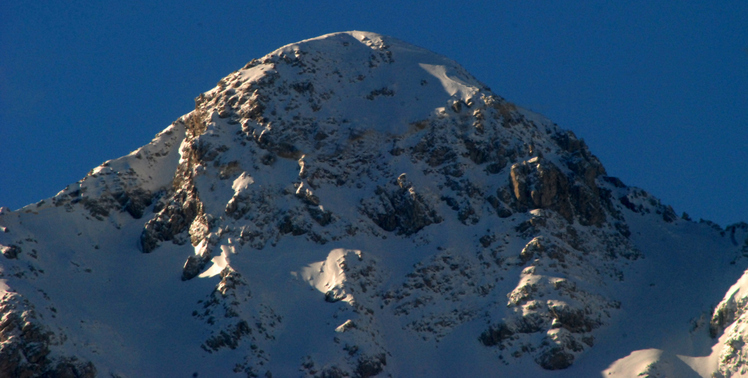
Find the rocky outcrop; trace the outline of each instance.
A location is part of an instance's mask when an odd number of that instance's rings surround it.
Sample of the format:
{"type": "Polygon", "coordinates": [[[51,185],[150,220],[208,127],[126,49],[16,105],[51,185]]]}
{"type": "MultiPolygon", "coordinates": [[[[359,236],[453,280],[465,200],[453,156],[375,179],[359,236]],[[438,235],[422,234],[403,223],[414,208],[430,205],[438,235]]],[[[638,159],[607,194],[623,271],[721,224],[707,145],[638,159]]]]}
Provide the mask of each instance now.
{"type": "Polygon", "coordinates": [[[378,187],[375,193],[376,197],[362,201],[363,212],[378,226],[386,231],[393,231],[400,235],[409,236],[419,231],[430,224],[438,223],[443,220],[436,212],[416,190],[407,179],[404,173],[397,178],[397,189],[378,187]]]}
{"type": "Polygon", "coordinates": [[[143,252],[149,253],[156,249],[162,241],[173,241],[178,244],[183,244],[186,238],[185,231],[189,231],[189,235],[193,245],[197,245],[204,238],[206,225],[203,208],[198,192],[194,184],[195,172],[199,165],[198,160],[207,156],[204,145],[199,142],[199,138],[205,130],[205,122],[203,113],[196,110],[178,121],[181,126],[186,128],[186,135],[180,150],[181,158],[176,170],[170,190],[159,201],[154,208],[155,216],[146,223],[141,234],[140,241],[143,252]]]}
{"type": "Polygon", "coordinates": [[[569,182],[567,178],[553,163],[547,162],[540,158],[536,157],[527,161],[512,165],[510,172],[513,192],[518,202],[529,209],[544,208],[552,208],[570,221],[572,214],[569,199],[569,182]]]}
{"type": "Polygon", "coordinates": [[[618,198],[618,202],[626,208],[631,211],[642,215],[654,213],[660,215],[664,222],[671,223],[679,218],[671,206],[662,204],[660,200],[652,196],[648,193],[638,188],[627,188],[626,194],[618,198]]]}
{"type": "Polygon", "coordinates": [[[584,176],[578,175],[574,171],[567,175],[552,162],[546,160],[541,157],[535,157],[526,161],[513,164],[510,173],[512,190],[519,207],[526,209],[550,209],[558,213],[568,221],[578,220],[582,224],[600,226],[606,221],[606,208],[610,209],[605,203],[609,199],[602,196],[595,181],[598,174],[594,169],[577,168],[584,176]]]}
{"type": "Polygon", "coordinates": [[[183,191],[178,193],[164,198],[162,203],[159,203],[156,208],[160,210],[153,219],[149,220],[145,225],[141,234],[140,241],[143,252],[149,253],[156,249],[161,242],[173,240],[178,244],[184,243],[184,238],[177,239],[178,236],[187,230],[200,212],[201,208],[201,204],[194,194],[183,191]]]}
{"type": "Polygon", "coordinates": [[[0,320],[0,376],[7,377],[61,377],[94,378],[97,374],[97,370],[91,362],[83,361],[76,357],[66,357],[56,356],[52,351],[53,347],[61,343],[60,337],[47,329],[41,322],[31,304],[15,293],[5,292],[0,300],[0,313],[4,314],[0,320]]]}
{"type": "Polygon", "coordinates": [[[723,299],[716,307],[709,322],[709,334],[714,338],[720,337],[725,339],[719,355],[719,362],[714,376],[725,377],[741,376],[748,366],[748,347],[746,343],[748,331],[745,326],[748,321],[748,274],[744,274],[738,282],[732,286],[723,299]]]}
{"type": "Polygon", "coordinates": [[[731,241],[733,245],[739,247],[742,255],[748,257],[748,223],[741,222],[729,226],[725,228],[724,233],[729,236],[731,241]]]}
{"type": "Polygon", "coordinates": [[[48,206],[61,207],[67,212],[72,212],[80,205],[91,218],[101,221],[121,213],[127,214],[134,219],[139,219],[147,214],[150,206],[161,197],[168,187],[171,177],[153,176],[151,171],[172,171],[176,164],[177,153],[176,148],[184,134],[183,124],[178,121],[160,133],[148,144],[126,156],[105,162],[92,170],[82,180],[68,186],[47,202],[43,201],[37,203],[38,210],[48,206]]]}
{"type": "Polygon", "coordinates": [[[329,307],[337,307],[341,324],[334,329],[335,333],[333,341],[334,348],[339,349],[339,357],[332,360],[316,358],[312,356],[305,357],[299,369],[307,376],[371,377],[387,373],[387,358],[392,355],[386,348],[386,343],[382,336],[381,320],[376,315],[382,308],[380,296],[383,290],[383,285],[388,270],[366,251],[335,249],[328,256],[326,261],[313,264],[302,270],[301,274],[306,281],[324,296],[319,296],[329,307]]]}
{"type": "Polygon", "coordinates": [[[17,245],[13,244],[5,246],[4,245],[0,245],[0,252],[5,258],[10,259],[14,259],[18,258],[18,255],[22,252],[22,248],[17,245]]]}

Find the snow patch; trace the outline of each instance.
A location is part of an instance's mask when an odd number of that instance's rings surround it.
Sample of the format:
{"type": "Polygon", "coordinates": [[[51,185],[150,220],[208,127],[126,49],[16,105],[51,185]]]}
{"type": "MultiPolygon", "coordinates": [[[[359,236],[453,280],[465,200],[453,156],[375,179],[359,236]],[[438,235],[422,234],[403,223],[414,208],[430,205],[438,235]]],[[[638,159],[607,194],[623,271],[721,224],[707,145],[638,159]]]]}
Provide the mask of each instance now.
{"type": "Polygon", "coordinates": [[[204,272],[197,276],[201,278],[213,277],[221,273],[230,263],[230,255],[236,254],[235,247],[226,245],[221,245],[221,255],[213,257],[211,261],[212,261],[213,265],[208,269],[204,272]]]}
{"type": "Polygon", "coordinates": [[[254,179],[244,171],[238,178],[234,180],[232,187],[233,190],[237,193],[241,192],[245,190],[254,183],[254,179]]]}
{"type": "Polygon", "coordinates": [[[659,349],[646,349],[644,350],[638,350],[633,352],[627,356],[616,361],[610,365],[607,369],[602,372],[602,375],[606,377],[628,377],[635,372],[641,372],[661,358],[663,351],[659,349]]]}
{"type": "Polygon", "coordinates": [[[651,349],[637,350],[627,356],[616,361],[607,369],[602,372],[602,376],[607,377],[636,377],[640,376],[655,377],[681,377],[686,378],[711,377],[710,373],[702,374],[698,373],[686,362],[687,357],[677,355],[658,349],[653,348],[651,349]]]}
{"type": "Polygon", "coordinates": [[[346,279],[345,273],[342,266],[348,254],[355,254],[360,260],[361,256],[361,251],[338,248],[331,251],[325,261],[316,262],[309,265],[301,270],[301,277],[310,285],[327,296],[333,298],[341,298],[341,300],[350,304],[353,299],[353,295],[344,292],[344,286],[346,279]]]}
{"type": "Polygon", "coordinates": [[[438,79],[446,92],[451,96],[460,98],[461,100],[465,101],[474,96],[478,91],[478,89],[472,85],[467,83],[456,76],[456,72],[454,70],[443,65],[436,65],[421,63],[419,65],[430,74],[438,79]]]}

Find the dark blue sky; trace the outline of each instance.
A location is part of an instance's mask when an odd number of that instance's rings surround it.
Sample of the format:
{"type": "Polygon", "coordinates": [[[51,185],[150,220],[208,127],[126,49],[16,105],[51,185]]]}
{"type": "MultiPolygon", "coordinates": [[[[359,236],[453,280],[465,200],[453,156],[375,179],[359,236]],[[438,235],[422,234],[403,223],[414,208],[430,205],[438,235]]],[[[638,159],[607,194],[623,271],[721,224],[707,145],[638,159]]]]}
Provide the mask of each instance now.
{"type": "Polygon", "coordinates": [[[0,205],[15,209],[51,196],[104,161],[121,156],[150,141],[154,135],[194,107],[193,98],[215,86],[218,80],[250,61],[288,43],[336,31],[363,30],[390,35],[450,57],[465,66],[471,73],[509,101],[543,114],[583,138],[607,168],[608,173],[652,193],[680,212],[726,224],[748,219],[748,1],[705,1],[671,2],[631,1],[610,5],[599,1],[525,2],[393,1],[364,2],[250,1],[94,1],[40,2],[4,1],[0,7],[0,205]]]}

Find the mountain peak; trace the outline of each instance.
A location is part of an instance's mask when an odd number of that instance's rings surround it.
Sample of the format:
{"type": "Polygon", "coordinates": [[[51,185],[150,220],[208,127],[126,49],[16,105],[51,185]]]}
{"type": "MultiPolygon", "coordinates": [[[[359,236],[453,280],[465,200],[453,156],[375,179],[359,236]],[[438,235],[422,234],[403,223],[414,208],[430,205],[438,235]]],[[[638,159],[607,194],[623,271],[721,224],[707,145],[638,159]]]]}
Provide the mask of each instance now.
{"type": "MultiPolygon", "coordinates": [[[[642,325],[681,339],[716,336],[744,312],[730,295],[709,327],[702,308],[717,301],[742,273],[743,227],[726,232],[678,218],[671,208],[645,192],[609,176],[581,139],[541,116],[518,107],[495,94],[450,59],[389,37],[355,31],[330,34],[285,46],[246,65],[197,98],[195,110],[179,118],[149,144],[124,157],[108,161],[52,198],[15,212],[0,211],[2,288],[0,340],[0,359],[11,362],[0,367],[5,375],[55,374],[73,370],[78,376],[111,375],[243,375],[368,376],[483,376],[501,371],[508,375],[566,369],[572,377],[597,374],[618,360],[634,376],[650,368],[627,363],[624,357],[651,343],[647,332],[627,332],[642,325]],[[639,318],[655,300],[666,302],[673,310],[639,318]],[[701,271],[720,271],[719,277],[703,282],[701,271]]],[[[651,348],[672,348],[664,341],[651,348]]]]}
{"type": "Polygon", "coordinates": [[[273,101],[262,103],[268,111],[265,116],[276,115],[278,120],[313,116],[318,119],[356,119],[360,121],[357,127],[392,134],[400,134],[407,131],[407,125],[445,111],[447,107],[475,103],[485,96],[484,86],[452,60],[393,38],[362,32],[349,32],[332,34],[285,46],[260,59],[255,60],[222,81],[217,88],[206,93],[205,97],[212,98],[220,93],[226,86],[236,88],[231,93],[250,87],[260,87],[272,81],[275,93],[263,93],[273,101]]]}

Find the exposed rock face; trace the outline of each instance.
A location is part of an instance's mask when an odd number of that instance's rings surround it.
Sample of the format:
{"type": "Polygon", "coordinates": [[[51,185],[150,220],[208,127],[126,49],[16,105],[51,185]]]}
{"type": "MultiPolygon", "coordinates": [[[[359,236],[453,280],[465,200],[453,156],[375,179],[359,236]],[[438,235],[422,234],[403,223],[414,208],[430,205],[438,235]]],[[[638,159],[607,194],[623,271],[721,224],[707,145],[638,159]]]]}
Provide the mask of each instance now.
{"type": "MultiPolygon", "coordinates": [[[[495,95],[453,61],[405,43],[371,33],[353,32],[330,35],[284,47],[223,78],[216,88],[197,97],[195,110],[180,118],[150,144],[125,157],[107,162],[51,199],[19,213],[0,211],[2,266],[8,300],[24,303],[9,290],[19,286],[46,318],[3,306],[0,327],[2,372],[71,376],[134,375],[170,357],[185,374],[291,375],[349,377],[428,375],[411,354],[452,361],[461,374],[474,367],[439,348],[448,341],[490,357],[491,372],[529,362],[547,370],[567,369],[598,341],[600,335],[621,316],[620,291],[628,285],[624,276],[643,262],[627,220],[634,219],[677,235],[681,220],[658,200],[607,175],[599,161],[574,134],[495,95]],[[90,301],[61,289],[48,293],[33,288],[57,285],[54,276],[90,294],[90,301]],[[60,226],[50,235],[34,220],[37,215],[60,226]],[[165,341],[173,337],[192,346],[178,353],[165,341]],[[154,353],[138,353],[142,339],[153,343],[154,353]],[[107,348],[129,360],[125,363],[100,353],[107,348]],[[67,342],[57,330],[75,332],[67,342]],[[84,308],[85,321],[72,307],[84,308]],[[149,326],[133,326],[133,317],[149,326]]],[[[714,336],[742,317],[743,300],[726,300],[711,319],[714,336]]],[[[748,251],[743,229],[735,228],[722,233],[732,235],[736,247],[748,251]]]]}
{"type": "Polygon", "coordinates": [[[193,182],[194,175],[190,167],[202,155],[205,148],[197,142],[197,137],[206,130],[199,112],[194,112],[176,122],[178,126],[186,128],[186,134],[180,150],[181,158],[174,177],[173,187],[170,194],[164,197],[155,210],[159,210],[154,218],[147,222],[141,235],[141,245],[144,252],[148,253],[154,250],[160,242],[174,240],[177,244],[185,240],[178,236],[189,229],[196,228],[195,235],[191,237],[193,245],[197,245],[202,239],[199,233],[205,226],[205,220],[198,217],[203,213],[202,206],[193,182]],[[187,148],[185,147],[194,144],[196,148],[187,148]]]}
{"type": "MultiPolygon", "coordinates": [[[[746,274],[728,291],[724,298],[716,307],[709,322],[709,333],[714,338],[720,337],[724,339],[722,349],[719,354],[719,365],[715,376],[724,377],[742,376],[748,367],[748,347],[745,342],[748,338],[748,331],[745,326],[748,319],[748,285],[748,274],[746,274]]],[[[740,235],[748,242],[746,236],[748,229],[744,223],[730,227],[727,231],[733,235],[740,235]]]]}
{"type": "Polygon", "coordinates": [[[385,231],[394,231],[399,234],[408,236],[414,234],[430,224],[442,222],[442,218],[433,209],[407,180],[404,173],[398,179],[398,189],[390,190],[379,187],[375,192],[376,197],[362,200],[363,210],[372,221],[385,231]]]}
{"type": "Polygon", "coordinates": [[[61,342],[60,338],[65,335],[56,335],[45,328],[39,320],[35,310],[29,303],[16,294],[6,292],[0,300],[0,313],[4,314],[0,320],[0,376],[7,377],[35,377],[40,376],[61,377],[92,378],[96,377],[97,371],[91,362],[81,361],[76,357],[64,357],[51,355],[50,347],[61,342]]]}
{"type": "Polygon", "coordinates": [[[19,246],[15,245],[11,245],[7,246],[0,246],[0,252],[4,256],[9,259],[16,259],[21,252],[22,250],[19,246]]]}
{"type": "MultiPolygon", "coordinates": [[[[560,200],[568,200],[569,194],[569,184],[567,179],[556,166],[552,164],[544,164],[536,157],[531,160],[513,165],[511,171],[512,184],[515,196],[520,203],[531,208],[549,208],[554,205],[560,200]]],[[[566,209],[565,214],[571,215],[569,209],[566,209]]]]}
{"type": "MultiPolygon", "coordinates": [[[[522,208],[533,209],[551,209],[563,216],[567,221],[572,222],[576,218],[581,224],[600,226],[606,221],[606,209],[611,209],[610,198],[599,190],[596,180],[599,176],[604,175],[605,171],[595,157],[586,152],[568,156],[562,160],[567,161],[568,175],[564,173],[552,162],[547,161],[541,157],[537,157],[512,165],[510,173],[513,193],[517,201],[522,208]]],[[[587,151],[585,145],[569,133],[564,135],[562,140],[574,146],[581,145],[578,149],[571,152],[587,151]]]]}

